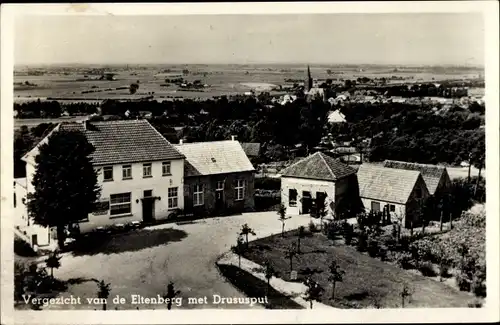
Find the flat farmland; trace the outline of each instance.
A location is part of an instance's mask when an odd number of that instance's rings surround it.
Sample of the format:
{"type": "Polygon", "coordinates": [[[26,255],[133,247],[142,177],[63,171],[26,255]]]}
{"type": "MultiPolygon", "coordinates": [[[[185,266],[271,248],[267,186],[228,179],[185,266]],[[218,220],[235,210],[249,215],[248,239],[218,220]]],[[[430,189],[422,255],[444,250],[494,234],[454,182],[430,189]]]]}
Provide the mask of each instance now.
{"type": "MultiPolygon", "coordinates": [[[[274,85],[284,85],[286,79],[302,81],[306,78],[307,70],[306,66],[274,66],[266,65],[252,66],[248,65],[204,66],[191,66],[187,65],[180,69],[175,67],[169,71],[176,73],[181,73],[183,68],[189,70],[189,74],[183,77],[188,83],[197,80],[207,85],[202,91],[181,91],[175,86],[165,86],[165,74],[159,75],[166,67],[156,66],[135,69],[120,67],[109,70],[116,74],[116,80],[94,80],[101,76],[88,74],[89,78],[85,78],[86,73],[79,68],[66,70],[60,73],[54,68],[44,68],[45,75],[29,75],[29,73],[16,73],[14,79],[14,99],[18,102],[37,99],[54,98],[72,100],[136,99],[151,96],[157,99],[172,97],[195,98],[211,98],[215,96],[240,94],[253,89],[260,91],[268,90],[274,85]],[[131,83],[139,83],[139,89],[135,94],[131,95],[128,89],[131,83]]],[[[482,71],[468,70],[452,70],[444,72],[437,72],[420,69],[395,70],[394,68],[374,67],[341,67],[311,66],[311,74],[314,79],[324,80],[328,78],[335,79],[356,79],[360,77],[378,78],[395,76],[402,79],[393,82],[432,81],[437,81],[445,79],[462,79],[477,78],[482,71]],[[329,75],[326,70],[331,70],[329,75]]]]}

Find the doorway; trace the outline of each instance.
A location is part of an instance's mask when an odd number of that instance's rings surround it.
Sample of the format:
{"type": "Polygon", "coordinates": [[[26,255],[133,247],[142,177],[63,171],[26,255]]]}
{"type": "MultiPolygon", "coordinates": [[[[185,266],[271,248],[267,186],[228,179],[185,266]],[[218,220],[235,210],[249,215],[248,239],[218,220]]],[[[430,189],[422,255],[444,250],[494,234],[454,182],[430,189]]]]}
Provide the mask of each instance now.
{"type": "Polygon", "coordinates": [[[311,193],[308,191],[303,191],[302,194],[302,214],[307,214],[311,213],[312,201],[311,193]]]}
{"type": "Polygon", "coordinates": [[[144,192],[144,196],[142,199],[142,209],[143,221],[146,222],[150,222],[154,220],[153,212],[154,210],[154,199],[152,196],[152,190],[145,190],[144,192]]]}

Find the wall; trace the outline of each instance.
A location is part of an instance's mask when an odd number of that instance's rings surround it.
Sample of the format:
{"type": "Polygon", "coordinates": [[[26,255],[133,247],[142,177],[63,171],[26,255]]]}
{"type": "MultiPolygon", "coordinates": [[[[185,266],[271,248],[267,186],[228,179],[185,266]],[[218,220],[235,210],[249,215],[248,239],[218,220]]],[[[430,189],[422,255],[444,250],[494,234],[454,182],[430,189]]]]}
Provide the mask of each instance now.
{"type": "Polygon", "coordinates": [[[178,187],[178,209],[184,208],[183,187],[184,160],[180,159],[171,161],[171,176],[162,176],[162,162],[152,162],[152,177],[147,178],[143,178],[143,163],[138,163],[132,164],[132,179],[122,180],[122,165],[113,165],[113,181],[103,181],[103,171],[102,167],[96,168],[98,172],[98,182],[102,186],[100,201],[109,201],[110,195],[131,192],[131,214],[120,216],[111,216],[108,209],[107,214],[89,214],[88,221],[80,222],[80,231],[84,233],[92,230],[99,226],[103,227],[115,224],[125,224],[134,221],[142,221],[142,203],[140,199],[144,197],[144,190],[152,190],[152,196],[161,198],[154,201],[153,219],[162,220],[167,218],[175,209],[168,209],[168,187],[178,187]]]}
{"type": "Polygon", "coordinates": [[[410,229],[411,225],[411,221],[413,221],[413,225],[414,227],[422,225],[418,217],[421,206],[430,195],[428,190],[422,177],[420,176],[417,180],[408,200],[406,212],[405,227],[410,229]],[[416,196],[416,189],[420,189],[422,193],[422,198],[418,199],[416,196]]]}
{"type": "MultiPolygon", "coordinates": [[[[152,177],[148,178],[143,178],[143,163],[138,163],[132,164],[132,179],[128,180],[122,180],[122,165],[113,165],[113,181],[103,181],[103,177],[102,167],[95,168],[98,172],[98,184],[102,187],[100,201],[109,201],[110,195],[122,193],[131,192],[131,214],[118,217],[109,215],[109,210],[104,214],[89,214],[87,221],[80,222],[79,226],[82,233],[88,232],[98,227],[104,227],[120,223],[124,224],[134,221],[142,221],[142,204],[140,200],[144,195],[143,190],[152,190],[152,196],[156,196],[162,198],[159,200],[155,200],[154,206],[153,217],[158,220],[166,219],[174,210],[168,210],[168,187],[178,187],[178,208],[182,209],[184,205],[183,187],[184,159],[171,160],[171,176],[162,176],[162,161],[152,162],[152,177]]],[[[27,183],[27,189],[32,192],[34,190],[31,181],[35,173],[35,168],[31,163],[26,163],[27,183]]]]}
{"type": "Polygon", "coordinates": [[[221,174],[207,176],[195,177],[186,177],[184,181],[184,190],[185,200],[184,205],[186,214],[216,214],[214,215],[223,214],[240,213],[246,211],[253,211],[254,207],[254,172],[245,172],[241,173],[221,174]],[[224,208],[220,211],[215,211],[215,198],[217,182],[224,181],[224,191],[223,195],[224,201],[224,208]],[[204,189],[204,202],[203,206],[193,206],[194,196],[194,186],[198,184],[202,184],[204,189]],[[245,179],[245,184],[244,199],[237,201],[235,188],[237,179],[245,179]]]}
{"type": "MultiPolygon", "coordinates": [[[[313,199],[317,198],[316,197],[316,192],[326,192],[327,196],[326,201],[335,201],[336,187],[335,182],[306,179],[286,177],[281,177],[281,201],[287,209],[287,215],[297,215],[302,213],[302,205],[301,200],[303,191],[310,191],[313,199]],[[289,189],[297,189],[297,207],[289,207],[289,189]]],[[[343,184],[338,187],[342,188],[343,184]]],[[[329,208],[328,215],[331,211],[329,208]]]]}
{"type": "Polygon", "coordinates": [[[407,207],[403,204],[399,204],[391,202],[387,202],[378,200],[376,200],[369,198],[361,198],[361,200],[366,212],[369,212],[371,209],[371,202],[379,202],[381,211],[384,207],[386,205],[393,205],[395,206],[395,210],[394,212],[390,212],[390,221],[392,222],[397,221],[398,217],[403,217],[402,223],[405,224],[406,208],[407,207]]]}

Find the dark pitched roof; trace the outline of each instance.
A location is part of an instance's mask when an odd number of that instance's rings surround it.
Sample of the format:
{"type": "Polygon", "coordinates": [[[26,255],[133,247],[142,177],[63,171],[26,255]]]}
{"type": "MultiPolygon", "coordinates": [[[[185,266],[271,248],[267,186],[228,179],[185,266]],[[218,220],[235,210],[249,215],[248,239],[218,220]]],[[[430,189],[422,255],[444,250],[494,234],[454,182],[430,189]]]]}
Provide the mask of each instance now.
{"type": "Polygon", "coordinates": [[[356,170],[340,161],[329,156],[321,152],[317,152],[299,161],[284,169],[281,173],[282,176],[287,177],[293,177],[319,180],[334,181],[356,173],[356,170]]]}
{"type": "Polygon", "coordinates": [[[248,157],[255,157],[259,156],[261,145],[260,143],[240,143],[245,153],[248,157]]]}
{"type": "Polygon", "coordinates": [[[392,202],[402,204],[406,204],[418,179],[422,177],[419,171],[401,169],[387,168],[379,165],[367,164],[362,164],[357,171],[357,176],[358,180],[360,197],[373,199],[388,202],[392,202]]]}
{"type": "MultiPolygon", "coordinates": [[[[95,147],[95,151],[91,156],[94,165],[102,165],[165,160],[182,159],[185,157],[179,152],[146,120],[122,120],[119,121],[87,122],[85,128],[83,123],[70,123],[64,122],[59,124],[55,130],[79,131],[84,133],[90,143],[95,147]]],[[[38,146],[31,151],[26,155],[36,156],[38,152],[38,146]]]]}
{"type": "Polygon", "coordinates": [[[400,161],[389,160],[385,160],[383,164],[384,167],[400,169],[408,170],[412,170],[419,171],[421,174],[431,195],[433,195],[435,192],[442,176],[446,171],[445,167],[441,166],[426,164],[413,163],[400,161]]]}
{"type": "Polygon", "coordinates": [[[209,175],[230,173],[254,171],[254,168],[238,141],[227,140],[223,141],[203,142],[174,145],[186,158],[185,162],[184,175],[188,177],[193,176],[209,175]]]}

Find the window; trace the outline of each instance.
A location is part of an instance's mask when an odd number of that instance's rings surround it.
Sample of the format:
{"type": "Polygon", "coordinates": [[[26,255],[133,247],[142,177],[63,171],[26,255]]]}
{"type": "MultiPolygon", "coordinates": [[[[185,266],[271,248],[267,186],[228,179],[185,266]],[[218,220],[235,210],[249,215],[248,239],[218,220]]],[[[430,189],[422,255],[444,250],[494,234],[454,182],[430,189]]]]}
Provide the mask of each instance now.
{"type": "Polygon", "coordinates": [[[289,189],[289,205],[290,207],[294,207],[297,206],[297,190],[295,189],[289,189]]]}
{"type": "Polygon", "coordinates": [[[152,190],[144,190],[143,192],[143,196],[146,197],[152,197],[152,190]]]}
{"type": "Polygon", "coordinates": [[[371,204],[371,210],[374,212],[380,212],[380,202],[372,201],[371,204]]]}
{"type": "Polygon", "coordinates": [[[125,179],[132,179],[132,166],[130,165],[123,165],[122,168],[122,178],[125,179]]]}
{"type": "Polygon", "coordinates": [[[168,208],[170,209],[174,209],[178,207],[178,188],[176,187],[171,187],[173,188],[168,188],[168,208]]]}
{"type": "Polygon", "coordinates": [[[143,178],[152,177],[152,164],[150,163],[147,163],[143,164],[143,178]]]}
{"type": "Polygon", "coordinates": [[[235,189],[236,193],[236,200],[243,200],[244,198],[244,191],[245,181],[240,179],[238,179],[237,182],[235,189]]]}
{"type": "Polygon", "coordinates": [[[222,181],[218,181],[216,185],[216,191],[223,191],[224,189],[224,182],[222,181]]]}
{"type": "Polygon", "coordinates": [[[415,191],[415,195],[417,199],[420,199],[422,196],[422,190],[420,189],[416,189],[415,191]]]}
{"type": "Polygon", "coordinates": [[[199,185],[194,185],[194,189],[193,193],[194,199],[194,206],[199,206],[204,204],[203,187],[203,185],[197,184],[199,185]]]}
{"type": "Polygon", "coordinates": [[[114,194],[110,195],[110,215],[117,215],[130,214],[131,212],[131,193],[123,193],[119,194],[114,194]]]}
{"type": "Polygon", "coordinates": [[[103,171],[104,181],[112,181],[113,179],[113,167],[111,166],[107,167],[103,167],[103,171]]]}
{"type": "Polygon", "coordinates": [[[389,205],[389,208],[390,212],[395,212],[395,205],[389,205]]]}
{"type": "Polygon", "coordinates": [[[163,176],[167,176],[171,175],[171,162],[163,162],[162,165],[162,174],[163,176]]]}

